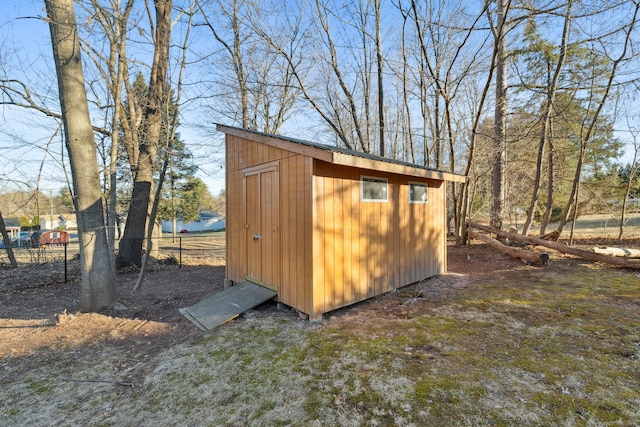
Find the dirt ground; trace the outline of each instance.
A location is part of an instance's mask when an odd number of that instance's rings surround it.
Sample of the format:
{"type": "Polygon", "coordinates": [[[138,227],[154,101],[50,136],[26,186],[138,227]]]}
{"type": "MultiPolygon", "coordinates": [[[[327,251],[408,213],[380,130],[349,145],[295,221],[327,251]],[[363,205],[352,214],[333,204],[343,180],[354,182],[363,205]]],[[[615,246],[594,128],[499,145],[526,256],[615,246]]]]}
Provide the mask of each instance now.
{"type": "MultiPolygon", "coordinates": [[[[99,314],[76,313],[79,297],[79,263],[75,260],[70,266],[68,283],[64,284],[60,265],[44,265],[26,268],[0,270],[0,357],[27,355],[41,349],[77,345],[83,342],[107,342],[123,347],[138,347],[143,344],[148,354],[199,337],[202,333],[179,313],[179,308],[190,306],[223,289],[225,274],[224,259],[213,258],[206,260],[199,259],[191,264],[188,259],[182,267],[153,262],[140,289],[133,291],[138,275],[137,271],[121,272],[117,277],[119,300],[123,307],[117,310],[112,309],[99,314]]],[[[448,272],[470,277],[488,276],[501,271],[510,271],[528,268],[520,261],[477,242],[471,246],[457,247],[450,242],[448,249],[448,272]]],[[[277,310],[275,303],[269,302],[257,308],[261,312],[278,316],[298,317],[293,311],[277,310]]],[[[608,238],[588,238],[576,241],[577,246],[616,245],[615,240],[608,238]]],[[[640,239],[625,240],[625,246],[640,248],[640,239]]],[[[556,253],[552,256],[571,263],[571,258],[556,253]]],[[[386,308],[382,300],[379,304],[380,311],[386,308]]],[[[376,310],[370,303],[367,310],[376,310]]]]}
{"type": "MultiPolygon", "coordinates": [[[[178,348],[198,342],[206,335],[194,326],[179,313],[178,308],[189,306],[223,289],[224,259],[212,258],[191,263],[187,260],[182,267],[154,262],[140,291],[132,291],[137,278],[137,271],[121,272],[117,277],[121,308],[97,314],[84,314],[75,312],[79,297],[79,274],[77,262],[71,265],[69,283],[62,284],[60,266],[46,265],[38,267],[0,270],[0,384],[12,381],[12,376],[26,372],[46,369],[49,354],[63,349],[71,367],[77,360],[96,360],[117,348],[118,354],[129,354],[150,359],[172,348],[178,348]]],[[[450,244],[448,248],[448,271],[455,278],[432,282],[427,292],[432,300],[447,298],[448,293],[487,277],[499,277],[500,272],[516,272],[543,268],[527,266],[520,261],[477,242],[471,246],[460,247],[450,244]]],[[[349,324],[356,315],[364,319],[388,316],[388,307],[397,296],[388,295],[326,315],[335,322],[349,324]]],[[[295,311],[278,308],[275,303],[269,302],[257,308],[261,316],[270,319],[286,319],[304,328],[313,326],[299,318],[295,311]]],[[[142,371],[126,370],[126,357],[116,384],[126,387],[145,382],[142,371]]],[[[549,277],[584,261],[554,253],[551,262],[560,262],[563,267],[549,270],[549,277]]],[[[586,238],[575,243],[586,248],[596,245],[616,245],[612,239],[586,238]]],[[[624,241],[624,247],[640,248],[640,239],[624,241]]],[[[47,420],[34,418],[29,424],[46,426],[47,420]]],[[[406,305],[402,310],[413,310],[412,305],[406,305]]],[[[397,309],[393,316],[403,316],[397,309]]],[[[10,419],[11,413],[3,414],[10,419]]]]}

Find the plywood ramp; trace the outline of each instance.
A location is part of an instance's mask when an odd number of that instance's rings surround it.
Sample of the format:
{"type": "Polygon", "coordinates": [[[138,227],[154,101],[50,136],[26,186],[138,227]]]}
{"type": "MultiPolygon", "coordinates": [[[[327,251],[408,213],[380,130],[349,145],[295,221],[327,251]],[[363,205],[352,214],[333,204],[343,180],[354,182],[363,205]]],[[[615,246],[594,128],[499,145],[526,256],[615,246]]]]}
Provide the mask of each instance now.
{"type": "Polygon", "coordinates": [[[245,281],[215,294],[192,306],[179,309],[180,313],[202,330],[206,332],[211,330],[233,319],[243,313],[275,297],[278,294],[274,291],[253,283],[245,281]]]}

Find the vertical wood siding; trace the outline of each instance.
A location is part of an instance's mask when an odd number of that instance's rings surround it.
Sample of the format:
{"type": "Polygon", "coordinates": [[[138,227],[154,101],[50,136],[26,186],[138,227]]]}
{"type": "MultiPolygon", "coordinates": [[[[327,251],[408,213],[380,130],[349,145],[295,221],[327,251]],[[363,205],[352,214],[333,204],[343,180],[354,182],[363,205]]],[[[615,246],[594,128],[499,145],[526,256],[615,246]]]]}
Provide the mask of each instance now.
{"type": "MultiPolygon", "coordinates": [[[[281,278],[277,284],[278,300],[307,313],[311,310],[312,264],[311,188],[312,180],[312,158],[231,135],[226,135],[226,141],[227,253],[226,277],[236,282],[243,281],[248,271],[246,232],[244,225],[245,212],[243,184],[245,169],[278,162],[280,218],[279,222],[280,246],[280,261],[275,260],[269,267],[268,276],[281,278]]],[[[263,259],[263,263],[269,263],[269,258],[263,259]]]]}
{"type": "Polygon", "coordinates": [[[444,186],[443,182],[332,165],[326,162],[316,161],[314,176],[314,212],[313,277],[314,283],[313,316],[363,300],[444,272],[446,244],[445,237],[444,186]],[[360,202],[360,179],[362,175],[388,179],[388,202],[360,202]],[[428,185],[428,203],[409,203],[409,182],[424,183],[428,185]]]}
{"type": "Polygon", "coordinates": [[[445,216],[444,208],[445,186],[443,182],[332,164],[286,150],[227,134],[226,145],[227,246],[227,277],[236,282],[243,281],[248,270],[246,231],[244,227],[246,215],[243,184],[246,170],[257,166],[278,164],[280,260],[273,265],[272,276],[281,278],[277,284],[278,300],[316,318],[329,311],[363,300],[444,272],[446,263],[445,216]],[[360,197],[360,179],[363,175],[388,179],[388,202],[361,202],[360,197]],[[428,204],[409,204],[409,182],[428,184],[428,204]]]}

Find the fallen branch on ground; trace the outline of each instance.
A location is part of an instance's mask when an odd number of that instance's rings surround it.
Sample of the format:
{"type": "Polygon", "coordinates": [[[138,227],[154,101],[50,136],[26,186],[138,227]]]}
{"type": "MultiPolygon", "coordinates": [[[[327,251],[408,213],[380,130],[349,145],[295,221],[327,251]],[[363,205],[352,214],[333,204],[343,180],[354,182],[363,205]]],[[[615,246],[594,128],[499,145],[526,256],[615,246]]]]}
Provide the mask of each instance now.
{"type": "Polygon", "coordinates": [[[634,249],[622,248],[601,246],[592,248],[592,251],[598,254],[600,254],[618,257],[629,258],[640,258],[640,250],[634,249]]]}
{"type": "Polygon", "coordinates": [[[545,265],[549,264],[550,258],[547,253],[537,253],[514,247],[506,245],[487,235],[479,233],[473,231],[469,231],[469,237],[473,239],[480,240],[499,250],[512,256],[523,260],[530,263],[541,263],[545,265]]]}
{"type": "Polygon", "coordinates": [[[525,236],[514,233],[507,232],[488,226],[481,225],[474,222],[469,222],[468,227],[484,231],[517,241],[536,246],[543,246],[559,252],[576,256],[590,261],[606,263],[612,265],[630,268],[640,269],[640,261],[626,258],[614,257],[595,253],[591,251],[582,249],[556,242],[530,236],[525,236]]]}

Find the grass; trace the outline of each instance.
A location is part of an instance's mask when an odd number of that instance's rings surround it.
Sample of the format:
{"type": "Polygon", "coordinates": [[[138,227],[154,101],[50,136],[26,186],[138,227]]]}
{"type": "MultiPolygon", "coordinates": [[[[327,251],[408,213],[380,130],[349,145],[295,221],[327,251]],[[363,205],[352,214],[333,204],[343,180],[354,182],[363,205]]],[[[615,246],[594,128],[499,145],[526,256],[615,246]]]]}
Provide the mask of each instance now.
{"type": "MultiPolygon", "coordinates": [[[[412,426],[489,425],[493,426],[532,425],[637,425],[640,421],[640,277],[632,271],[577,265],[504,272],[472,282],[462,276],[454,280],[465,282],[443,295],[426,291],[423,298],[415,298],[416,289],[411,287],[344,311],[318,324],[269,315],[230,323],[191,343],[168,348],[161,356],[138,363],[136,375],[144,380],[131,390],[92,384],[65,385],[59,377],[42,378],[31,372],[23,382],[17,374],[0,381],[6,397],[0,404],[0,424],[38,424],[38,420],[65,420],[62,424],[129,425],[345,425],[412,426]],[[49,405],[52,416],[27,423],[28,411],[19,410],[18,396],[26,401],[49,405]],[[76,413],[63,415],[64,401],[75,401],[76,413]]],[[[106,349],[99,366],[127,357],[111,349],[106,349]]],[[[421,283],[422,287],[448,286],[452,278],[421,283]]],[[[88,377],[91,364],[80,354],[77,366],[86,366],[88,377]]],[[[49,370],[65,368],[52,357],[49,370]]]]}

